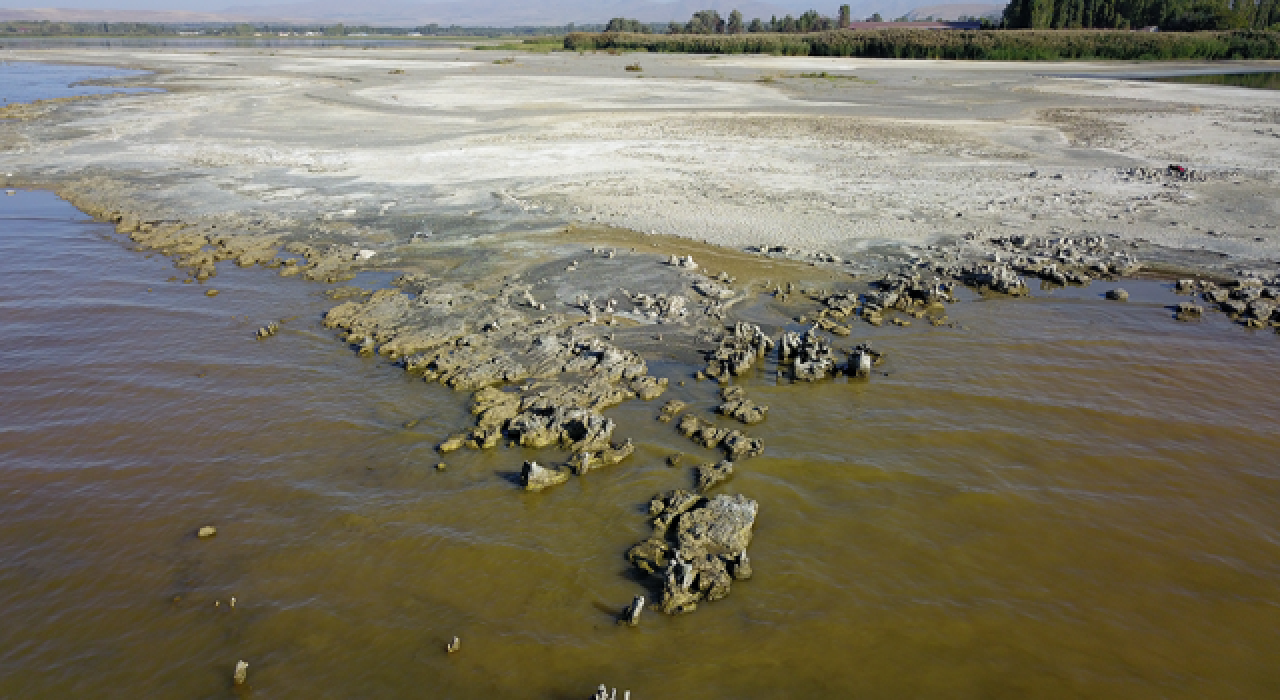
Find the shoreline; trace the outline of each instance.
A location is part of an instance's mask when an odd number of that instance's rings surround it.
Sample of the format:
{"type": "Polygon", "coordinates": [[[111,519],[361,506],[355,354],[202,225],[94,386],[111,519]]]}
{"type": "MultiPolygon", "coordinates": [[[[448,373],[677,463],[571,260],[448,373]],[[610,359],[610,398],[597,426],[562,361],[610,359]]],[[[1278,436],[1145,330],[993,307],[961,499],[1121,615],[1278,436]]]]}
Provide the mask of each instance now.
{"type": "MultiPolygon", "coordinates": [[[[1280,276],[1226,253],[1178,248],[1186,235],[1147,237],[1173,209],[1200,224],[1223,212],[1191,209],[1209,193],[1274,189],[1274,174],[1260,167],[1125,167],[1105,163],[1114,125],[1063,107],[1048,122],[1071,132],[1046,161],[1032,158],[1020,136],[998,139],[989,125],[973,119],[908,121],[881,115],[821,114],[813,108],[846,110],[805,77],[781,90],[728,79],[721,98],[733,105],[761,89],[778,110],[786,96],[793,114],[726,116],[721,101],[692,119],[687,104],[656,124],[651,116],[604,117],[574,123],[604,137],[606,152],[623,153],[633,175],[642,163],[669,163],[676,146],[710,135],[711,157],[693,154],[660,171],[654,192],[609,168],[560,171],[560,183],[510,175],[520,188],[493,187],[492,176],[476,175],[452,192],[436,176],[403,178],[372,158],[389,153],[386,142],[342,156],[283,150],[274,145],[210,147],[162,116],[177,109],[180,123],[198,117],[182,109],[184,99],[213,108],[208,88],[55,105],[31,125],[25,162],[42,150],[80,149],[78,157],[34,175],[6,175],[5,186],[40,184],[144,249],[162,253],[213,296],[219,261],[275,269],[279,275],[328,284],[350,283],[362,274],[397,275],[389,286],[336,289],[323,323],[358,355],[383,357],[414,375],[469,394],[474,422],[439,441],[438,453],[509,446],[566,453],[564,462],[526,463],[519,480],[525,490],[540,491],[631,458],[635,444],[613,438],[617,425],[604,411],[632,400],[657,402],[673,383],[710,378],[725,387],[719,412],[744,424],[725,428],[686,412],[683,401],[663,403],[659,416],[698,447],[723,450],[724,461],[695,466],[700,491],[707,492],[768,448],[748,427],[767,413],[731,383],[775,356],[796,384],[839,376],[866,377],[883,358],[859,339],[861,325],[953,327],[946,314],[962,286],[982,296],[1027,296],[1033,283],[1074,287],[1123,280],[1152,263],[1196,272],[1178,292],[1211,300],[1248,326],[1280,331],[1280,276]],[[886,172],[912,173],[876,201],[907,198],[919,178],[949,185],[942,193],[922,192],[886,226],[884,212],[862,201],[836,203],[821,182],[854,160],[834,145],[854,144],[873,170],[858,177],[869,188],[886,172]],[[162,119],[146,128],[170,134],[166,145],[103,138],[102,131],[61,144],[56,136],[83,117],[114,128],[113,107],[132,116],[122,124],[144,133],[131,109],[141,98],[162,119]],[[799,235],[795,223],[762,242],[725,237],[742,219],[723,214],[739,208],[770,225],[821,208],[812,223],[840,227],[843,238],[799,235]],[[757,175],[749,192],[713,182],[752,161],[748,174],[771,168],[764,144],[787,149],[785,160],[808,156],[800,168],[757,175]],[[981,207],[948,203],[949,193],[973,187],[1018,187],[981,207]],[[645,217],[687,213],[698,226],[666,225],[690,238],[642,233],[645,217]],[[795,200],[763,196],[772,177],[792,179],[812,169],[795,200]],[[657,358],[706,367],[694,376],[655,376],[647,363],[657,358]],[[711,200],[706,214],[686,205],[690,182],[660,184],[682,170],[692,174],[693,199],[711,200]],[[172,163],[174,188],[138,167],[147,161],[172,163]],[[101,174],[104,156],[135,159],[124,174],[101,174]],[[184,173],[175,145],[204,150],[184,173]],[[946,179],[966,165],[989,179],[946,179]],[[743,153],[726,152],[725,136],[747,142],[743,153]],[[406,205],[403,195],[417,186],[429,194],[406,205]],[[554,223],[581,214],[587,202],[592,220],[554,223]],[[657,208],[655,200],[675,193],[675,206],[657,208]],[[357,184],[359,197],[338,194],[345,184],[357,184]],[[1229,286],[1194,280],[1230,278],[1229,286]],[[630,128],[627,146],[613,143],[630,128]]],[[[673,492],[656,498],[653,535],[627,554],[636,567],[662,580],[661,610],[675,614],[727,595],[730,582],[752,575],[745,547],[760,504],[673,492]],[[689,534],[684,520],[724,523],[736,533],[724,542],[705,542],[689,534]]],[[[361,78],[322,77],[333,110],[387,119],[386,102],[403,100],[385,85],[350,88],[386,74],[389,58],[355,61],[361,78]]],[[[507,118],[522,130],[522,148],[546,135],[547,119],[499,115],[480,128],[455,113],[445,121],[460,132],[442,136],[496,162],[512,134],[494,134],[507,118]]],[[[1223,249],[1280,251],[1274,223],[1262,236],[1220,242],[1223,249]]],[[[588,75],[580,78],[629,100],[619,79],[588,75]]],[[[1199,319],[1206,309],[1191,300],[1170,311],[1182,321],[1199,319]]],[[[420,89],[403,99],[412,110],[447,95],[420,89]]],[[[679,77],[659,97],[698,101],[679,77]]],[[[174,69],[137,81],[152,84],[185,79],[174,69]]],[[[478,104],[464,94],[446,113],[478,104]]],[[[551,126],[555,139],[589,143],[551,126]]],[[[270,323],[257,332],[264,341],[276,332],[270,323]]],[[[289,114],[276,111],[274,125],[289,124],[289,114]]],[[[501,115],[520,107],[498,101],[501,115]]],[[[457,84],[445,74],[428,83],[457,84]]],[[[1249,195],[1223,199],[1238,207],[1249,195]]],[[[455,147],[430,153],[437,162],[455,147]]]]}

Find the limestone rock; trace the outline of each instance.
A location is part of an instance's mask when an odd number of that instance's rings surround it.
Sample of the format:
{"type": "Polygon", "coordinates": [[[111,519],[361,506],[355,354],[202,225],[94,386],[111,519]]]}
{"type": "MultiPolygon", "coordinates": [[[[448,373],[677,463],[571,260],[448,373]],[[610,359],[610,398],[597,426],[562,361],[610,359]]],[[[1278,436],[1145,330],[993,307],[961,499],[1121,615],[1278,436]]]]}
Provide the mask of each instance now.
{"type": "Polygon", "coordinates": [[[521,476],[521,483],[526,491],[538,492],[546,488],[566,482],[570,475],[568,471],[562,469],[542,467],[535,461],[525,461],[521,476]]]}
{"type": "Polygon", "coordinates": [[[730,478],[733,473],[733,463],[727,460],[716,463],[707,463],[696,467],[696,478],[698,491],[704,493],[708,491],[716,485],[730,478]]]}
{"type": "Polygon", "coordinates": [[[718,600],[728,595],[733,581],[749,578],[751,574],[750,564],[746,554],[758,509],[757,502],[740,495],[719,495],[708,501],[686,491],[674,491],[655,498],[650,505],[655,535],[628,550],[627,558],[642,571],[662,578],[664,591],[658,608],[669,615],[694,611],[699,603],[718,600]]]}

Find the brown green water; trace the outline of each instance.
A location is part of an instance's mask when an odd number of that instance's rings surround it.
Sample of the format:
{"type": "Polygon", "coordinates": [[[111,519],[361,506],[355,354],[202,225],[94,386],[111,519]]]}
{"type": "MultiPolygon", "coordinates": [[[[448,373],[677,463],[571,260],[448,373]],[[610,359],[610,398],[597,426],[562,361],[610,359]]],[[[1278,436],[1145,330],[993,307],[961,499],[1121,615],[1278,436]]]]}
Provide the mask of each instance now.
{"type": "Polygon", "coordinates": [[[1158,82],[1183,83],[1229,86],[1263,89],[1280,90],[1280,72],[1251,72],[1243,73],[1209,74],[1187,75],[1162,77],[1152,79],[1158,82]]]}
{"type": "MultiPolygon", "coordinates": [[[[889,359],[871,381],[790,385],[768,367],[745,382],[752,397],[773,407],[768,421],[750,430],[768,444],[765,456],[746,462],[723,490],[747,494],[762,505],[751,552],[756,574],[724,599],[678,619],[647,614],[637,629],[616,627],[612,615],[644,588],[622,554],[648,532],[641,507],[654,492],[690,484],[688,467],[668,468],[661,459],[673,451],[712,458],[654,418],[659,402],[630,402],[608,412],[640,447],[633,459],[540,494],[524,494],[511,482],[523,459],[556,457],[514,449],[455,453],[438,473],[435,442],[469,420],[463,395],[409,378],[383,360],[358,358],[319,325],[322,286],[220,263],[213,299],[200,286],[169,283],[170,261],[129,251],[126,242],[45,192],[0,197],[0,608],[0,698],[234,698],[230,673],[238,658],[250,662],[248,698],[586,698],[601,681],[644,698],[1274,697],[1280,688],[1280,336],[1232,327],[1218,314],[1194,324],[1175,323],[1166,307],[1178,298],[1161,282],[1125,281],[1129,303],[1103,302],[1099,285],[1013,301],[964,301],[948,311],[965,329],[856,326],[854,341],[872,337],[889,359]],[[255,342],[252,331],[269,320],[298,315],[277,337],[255,342]],[[204,523],[219,527],[210,541],[193,536],[204,523]],[[442,648],[456,634],[463,651],[448,656],[442,648]]],[[[690,400],[709,418],[715,386],[674,384],[669,396],[690,400]]],[[[692,368],[654,364],[654,375],[680,379],[692,368]]]]}

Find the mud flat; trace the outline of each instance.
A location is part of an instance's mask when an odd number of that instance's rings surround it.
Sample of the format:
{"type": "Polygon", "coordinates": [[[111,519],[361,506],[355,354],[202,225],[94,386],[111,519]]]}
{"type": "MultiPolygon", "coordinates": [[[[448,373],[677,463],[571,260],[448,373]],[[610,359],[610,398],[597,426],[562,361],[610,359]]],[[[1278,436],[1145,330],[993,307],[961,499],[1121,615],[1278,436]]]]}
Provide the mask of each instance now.
{"type": "MultiPolygon", "coordinates": [[[[231,265],[264,268],[299,285],[324,285],[329,301],[320,324],[359,357],[377,358],[406,376],[453,389],[470,414],[431,434],[417,461],[453,474],[451,463],[506,463],[497,480],[513,501],[564,503],[605,474],[662,467],[641,492],[610,496],[633,507],[650,496],[651,536],[615,551],[614,568],[632,561],[633,591],[600,605],[616,612],[642,588],[656,611],[707,617],[730,592],[759,585],[760,547],[746,553],[756,527],[767,528],[781,491],[761,484],[788,477],[769,466],[776,441],[792,456],[820,443],[795,417],[825,421],[804,406],[840,387],[865,394],[940,338],[971,332],[963,307],[1004,308],[1054,295],[1130,307],[1171,328],[1183,322],[1217,335],[1253,333],[1251,343],[1280,343],[1279,137],[1280,97],[1244,90],[1051,77],[1068,66],[643,55],[641,76],[623,71],[633,57],[553,53],[494,64],[480,51],[331,49],[287,50],[11,52],[14,59],[107,63],[154,71],[127,83],[166,93],[16,106],[0,126],[6,187],[49,187],[140,251],[167,255],[179,271],[171,280],[208,293],[231,265]]],[[[289,320],[261,318],[244,339],[265,345],[281,341],[289,320]]],[[[1103,74],[1121,67],[1072,64],[1069,70],[1103,74]]],[[[637,511],[631,533],[647,527],[637,511]]],[[[837,454],[853,448],[834,437],[837,454]]]]}

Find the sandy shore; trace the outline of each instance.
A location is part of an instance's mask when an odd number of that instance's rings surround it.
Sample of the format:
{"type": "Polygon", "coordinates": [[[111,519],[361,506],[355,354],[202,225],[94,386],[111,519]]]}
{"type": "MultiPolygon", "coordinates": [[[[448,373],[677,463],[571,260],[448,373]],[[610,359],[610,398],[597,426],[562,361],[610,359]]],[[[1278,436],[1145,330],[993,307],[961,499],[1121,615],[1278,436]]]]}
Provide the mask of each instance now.
{"type": "Polygon", "coordinates": [[[680,236],[725,246],[782,245],[845,255],[874,245],[929,242],[966,233],[1105,234],[1258,260],[1280,256],[1280,92],[1072,77],[1204,69],[1198,64],[1024,64],[798,58],[588,54],[516,55],[514,63],[494,63],[494,51],[290,49],[8,51],[5,59],[118,65],[157,71],[139,82],[170,92],[55,105],[42,118],[2,122],[0,136],[9,183],[53,183],[92,174],[112,177],[127,197],[174,218],[201,216],[278,228],[315,227],[316,220],[372,236],[431,230],[441,236],[477,234],[510,227],[549,229],[575,219],[680,236]],[[1205,175],[1203,182],[1175,182],[1127,175],[1135,167],[1164,168],[1174,162],[1205,175]],[[638,58],[643,72],[623,70],[638,58]]]}

